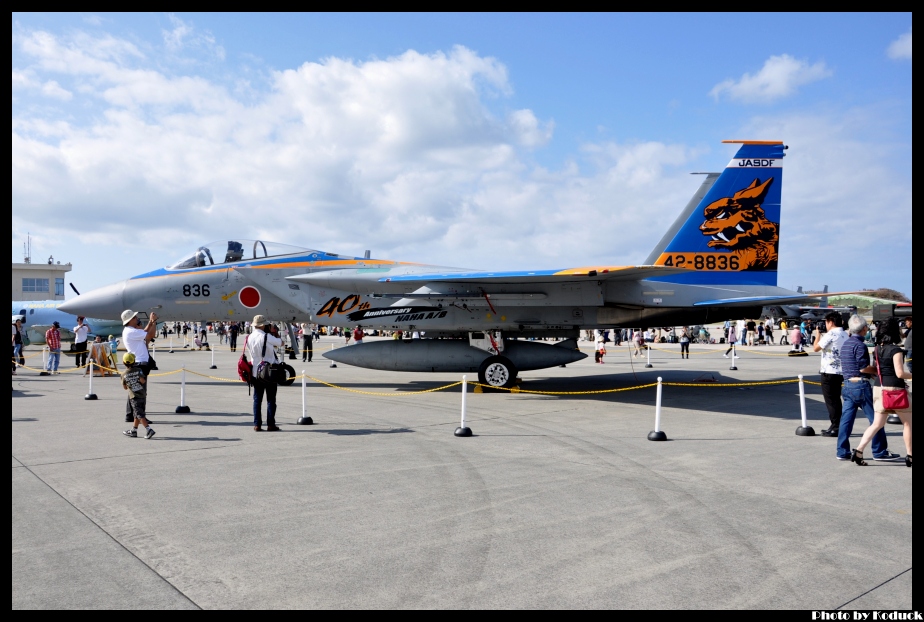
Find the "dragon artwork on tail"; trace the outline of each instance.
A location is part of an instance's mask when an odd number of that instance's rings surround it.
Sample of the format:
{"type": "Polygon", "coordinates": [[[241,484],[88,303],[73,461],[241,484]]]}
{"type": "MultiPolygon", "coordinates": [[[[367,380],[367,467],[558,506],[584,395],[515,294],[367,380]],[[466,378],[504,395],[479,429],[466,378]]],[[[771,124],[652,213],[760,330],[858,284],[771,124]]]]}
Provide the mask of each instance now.
{"type": "Polygon", "coordinates": [[[761,205],[775,178],[771,177],[762,183],[757,178],[747,187],[736,192],[730,197],[725,197],[709,204],[704,210],[705,222],[699,227],[704,236],[710,236],[709,247],[728,250],[739,258],[743,270],[776,270],[778,261],[779,225],[768,220],[761,205]]]}

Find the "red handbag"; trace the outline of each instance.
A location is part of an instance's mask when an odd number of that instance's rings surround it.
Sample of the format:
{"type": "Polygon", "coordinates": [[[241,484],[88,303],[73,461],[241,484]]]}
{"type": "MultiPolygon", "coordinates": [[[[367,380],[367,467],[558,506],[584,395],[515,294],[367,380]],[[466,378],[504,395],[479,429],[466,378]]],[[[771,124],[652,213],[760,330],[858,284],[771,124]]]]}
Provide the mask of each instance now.
{"type": "Polygon", "coordinates": [[[910,406],[906,388],[898,389],[887,389],[882,386],[881,366],[879,359],[879,346],[874,350],[876,358],[877,369],[882,395],[882,404],[883,410],[907,410],[910,406]]]}

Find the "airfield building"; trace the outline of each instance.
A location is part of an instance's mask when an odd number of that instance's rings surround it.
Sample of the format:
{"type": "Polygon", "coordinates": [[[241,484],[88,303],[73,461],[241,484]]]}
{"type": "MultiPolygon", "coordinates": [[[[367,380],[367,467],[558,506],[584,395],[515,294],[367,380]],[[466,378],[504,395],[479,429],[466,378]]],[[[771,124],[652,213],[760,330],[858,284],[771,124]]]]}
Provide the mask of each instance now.
{"type": "Polygon", "coordinates": [[[12,300],[19,301],[42,300],[65,300],[65,280],[64,275],[73,269],[71,263],[62,264],[54,261],[53,257],[49,257],[46,263],[32,263],[31,261],[23,263],[12,263],[12,300]]]}

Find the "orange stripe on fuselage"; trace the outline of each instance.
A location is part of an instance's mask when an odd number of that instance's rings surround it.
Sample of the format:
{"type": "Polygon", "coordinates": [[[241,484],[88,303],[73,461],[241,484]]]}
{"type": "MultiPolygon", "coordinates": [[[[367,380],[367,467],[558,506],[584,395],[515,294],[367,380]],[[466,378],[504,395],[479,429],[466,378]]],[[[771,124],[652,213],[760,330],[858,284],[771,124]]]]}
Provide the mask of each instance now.
{"type": "Polygon", "coordinates": [[[586,276],[588,272],[595,271],[599,274],[611,272],[615,272],[633,268],[636,266],[586,266],[584,267],[577,267],[559,271],[553,274],[553,276],[575,276],[577,275],[586,276]]]}

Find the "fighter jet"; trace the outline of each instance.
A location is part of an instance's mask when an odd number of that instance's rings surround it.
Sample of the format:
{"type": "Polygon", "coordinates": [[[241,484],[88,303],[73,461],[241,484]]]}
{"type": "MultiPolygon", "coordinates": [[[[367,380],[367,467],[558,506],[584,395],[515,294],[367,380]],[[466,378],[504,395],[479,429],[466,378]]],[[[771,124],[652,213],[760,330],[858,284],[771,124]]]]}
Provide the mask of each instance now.
{"type": "Polygon", "coordinates": [[[62,305],[62,311],[116,319],[124,309],[156,310],[161,317],[188,321],[246,320],[257,313],[283,321],[309,321],[325,325],[416,332],[425,338],[373,342],[344,347],[325,354],[331,360],[367,368],[402,371],[477,372],[482,384],[511,387],[520,371],[548,368],[583,359],[575,343],[581,329],[680,325],[759,317],[765,305],[803,302],[811,297],[777,287],[782,175],[786,147],[780,141],[725,141],[741,145],[722,173],[708,173],[690,202],[641,266],[593,265],[551,270],[485,271],[358,257],[347,257],[316,250],[242,239],[205,244],[173,264],[84,294],[62,305]],[[554,344],[523,340],[529,337],[562,339],[554,344]]]}
{"type": "MultiPolygon", "coordinates": [[[[828,305],[828,296],[849,294],[853,292],[842,292],[835,294],[829,294],[828,285],[824,285],[823,291],[816,296],[821,296],[818,306],[782,305],[772,305],[765,308],[763,315],[772,316],[777,319],[790,321],[809,320],[821,320],[829,313],[833,311],[840,313],[846,319],[858,311],[856,306],[836,306],[832,307],[828,305]]],[[[797,293],[803,293],[801,285],[797,289],[797,293]]]]}

